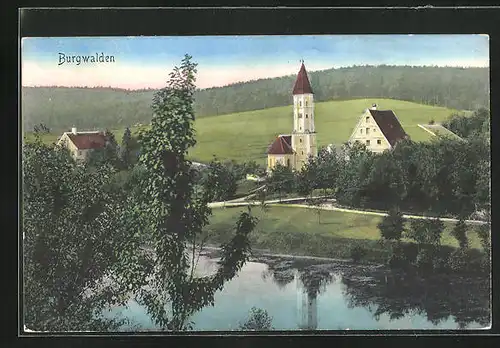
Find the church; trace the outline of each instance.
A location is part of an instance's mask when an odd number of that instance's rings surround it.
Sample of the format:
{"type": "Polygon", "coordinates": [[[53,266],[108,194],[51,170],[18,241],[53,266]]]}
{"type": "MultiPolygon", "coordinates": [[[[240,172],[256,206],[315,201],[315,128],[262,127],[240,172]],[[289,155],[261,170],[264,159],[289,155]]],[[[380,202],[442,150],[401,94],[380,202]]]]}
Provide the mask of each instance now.
{"type": "Polygon", "coordinates": [[[296,79],[292,93],[293,95],[293,129],[291,134],[285,134],[279,135],[269,147],[267,152],[268,158],[267,168],[270,172],[278,163],[299,172],[310,156],[316,157],[318,152],[316,139],[314,105],[314,94],[309,81],[304,63],[302,63],[296,79]]]}

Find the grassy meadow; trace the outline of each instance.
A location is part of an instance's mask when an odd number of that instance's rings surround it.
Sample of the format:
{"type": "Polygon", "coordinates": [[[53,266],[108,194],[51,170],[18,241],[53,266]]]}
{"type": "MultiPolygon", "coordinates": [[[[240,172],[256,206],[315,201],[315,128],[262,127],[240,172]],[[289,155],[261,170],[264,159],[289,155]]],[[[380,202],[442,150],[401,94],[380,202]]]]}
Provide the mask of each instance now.
{"type": "MultiPolygon", "coordinates": [[[[377,225],[383,217],[332,211],[321,211],[319,223],[316,210],[293,207],[272,206],[265,212],[256,206],[252,210],[253,214],[259,218],[259,223],[251,235],[252,247],[259,249],[269,249],[277,253],[290,253],[298,255],[307,255],[347,259],[349,255],[350,249],[353,245],[360,245],[368,250],[367,259],[380,262],[390,255],[387,247],[380,243],[380,234],[377,225]]],[[[214,209],[209,224],[206,229],[210,237],[209,241],[217,244],[228,240],[234,232],[234,227],[240,213],[247,208],[224,208],[214,209]]],[[[455,238],[450,234],[453,224],[445,222],[445,229],[441,241],[442,245],[457,248],[458,244],[455,238]]],[[[472,226],[468,233],[470,248],[481,249],[479,238],[472,226]]],[[[404,243],[411,241],[403,239],[404,243]]]]}
{"type": "MultiPolygon", "coordinates": [[[[203,162],[209,162],[215,153],[219,159],[233,159],[237,161],[255,160],[258,164],[265,164],[267,146],[280,134],[288,134],[292,131],[293,123],[291,106],[285,106],[245,112],[213,116],[202,117],[197,119],[195,125],[197,133],[197,144],[190,154],[191,159],[203,162]]],[[[395,112],[407,133],[416,141],[429,141],[433,136],[424,130],[418,127],[418,124],[426,124],[430,121],[440,122],[445,120],[454,110],[442,107],[430,106],[405,101],[373,98],[375,99],[358,99],[315,103],[315,118],[318,144],[322,146],[330,144],[340,145],[348,140],[362,112],[373,103],[377,103],[381,109],[390,109],[395,112]]],[[[56,141],[60,134],[44,135],[44,141],[51,142],[56,141]]],[[[124,129],[113,129],[116,139],[120,142],[124,129]]],[[[136,133],[138,129],[131,127],[132,132],[136,133]]]]}

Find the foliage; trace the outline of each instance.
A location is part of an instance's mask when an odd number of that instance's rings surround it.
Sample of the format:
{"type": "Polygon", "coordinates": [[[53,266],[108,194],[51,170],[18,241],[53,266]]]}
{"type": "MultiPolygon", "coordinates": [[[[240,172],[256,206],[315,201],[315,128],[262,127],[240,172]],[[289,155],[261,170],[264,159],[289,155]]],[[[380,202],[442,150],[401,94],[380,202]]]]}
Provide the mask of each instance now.
{"type": "Polygon", "coordinates": [[[209,199],[212,201],[226,201],[235,195],[237,188],[237,176],[241,176],[242,174],[238,175],[233,168],[223,164],[215,158],[209,163],[208,167],[203,171],[205,172],[201,183],[205,191],[210,193],[209,199]]]}
{"type": "Polygon", "coordinates": [[[112,181],[114,173],[112,166],[103,166],[91,171],[84,165],[76,165],[66,149],[48,147],[39,138],[33,143],[23,145],[23,209],[22,213],[24,289],[25,326],[32,330],[60,331],[79,330],[101,331],[115,329],[122,323],[115,320],[107,320],[102,317],[102,310],[112,305],[120,305],[126,302],[129,291],[133,291],[141,285],[141,278],[137,276],[142,260],[137,235],[131,232],[134,224],[126,218],[130,199],[125,191],[114,189],[112,181]]]}
{"type": "Polygon", "coordinates": [[[132,139],[131,132],[129,127],[127,127],[124,132],[122,139],[121,145],[119,151],[119,158],[124,167],[124,168],[128,168],[131,166],[132,162],[132,157],[131,159],[132,151],[132,139]]]}
{"type": "Polygon", "coordinates": [[[268,192],[273,193],[278,193],[281,200],[283,193],[290,193],[294,191],[295,178],[294,174],[291,168],[284,166],[278,163],[272,169],[266,180],[266,185],[268,192]]]}
{"type": "Polygon", "coordinates": [[[481,109],[476,110],[469,116],[464,115],[455,113],[451,115],[447,121],[443,122],[443,126],[450,130],[458,135],[463,138],[479,137],[483,137],[485,133],[484,131],[484,127],[489,128],[490,113],[488,109],[484,108],[479,108],[481,109]]]}
{"type": "Polygon", "coordinates": [[[363,247],[359,245],[356,245],[352,247],[350,251],[350,256],[353,261],[357,263],[358,262],[366,255],[366,251],[363,247]]]}
{"type": "MultiPolygon", "coordinates": [[[[361,97],[407,100],[423,104],[444,106],[456,109],[472,110],[480,106],[489,106],[489,68],[418,67],[380,65],[382,66],[356,66],[337,69],[331,69],[309,73],[316,101],[343,100],[361,97]]],[[[126,90],[114,88],[22,87],[22,112],[25,129],[31,129],[35,124],[43,122],[53,129],[64,130],[70,123],[86,129],[112,127],[123,127],[140,123],[148,124],[151,119],[149,104],[156,90],[126,90]]],[[[228,86],[204,89],[195,91],[195,114],[199,117],[217,115],[289,105],[291,91],[296,75],[231,84],[228,86]]]]}
{"type": "Polygon", "coordinates": [[[202,277],[195,276],[196,256],[196,247],[202,248],[203,243],[200,239],[203,227],[207,225],[211,210],[208,206],[212,192],[206,191],[199,193],[194,190],[194,170],[186,157],[188,150],[195,145],[193,97],[195,89],[196,64],[191,62],[191,57],[186,54],[180,67],[175,67],[166,86],[155,94],[152,106],[154,112],[151,128],[141,134],[141,154],[139,163],[143,166],[145,173],[141,177],[144,193],[136,205],[136,221],[149,230],[149,237],[153,250],[149,266],[144,273],[149,280],[148,287],[142,288],[137,295],[137,300],[146,307],[156,325],[167,330],[185,330],[191,327],[189,319],[193,314],[208,305],[213,305],[215,292],[222,289],[226,281],[232,279],[248,259],[250,251],[248,236],[256,224],[256,220],[251,214],[251,210],[240,215],[234,229],[235,233],[230,240],[221,247],[221,256],[216,274],[202,277]]]}
{"type": "Polygon", "coordinates": [[[405,222],[403,218],[403,214],[396,208],[392,208],[394,209],[389,210],[388,215],[383,217],[381,222],[377,226],[380,231],[382,239],[398,241],[402,238],[401,237],[404,230],[404,224],[405,222]]]}
{"type": "Polygon", "coordinates": [[[417,243],[421,245],[428,244],[426,245],[438,246],[440,245],[441,237],[444,228],[444,224],[440,219],[436,218],[437,219],[412,219],[410,222],[410,229],[406,233],[406,237],[412,239],[417,243]]]}
{"type": "Polygon", "coordinates": [[[457,240],[461,249],[464,249],[468,247],[467,229],[467,225],[463,219],[459,219],[461,220],[458,220],[453,229],[451,233],[457,240]]]}
{"type": "Polygon", "coordinates": [[[239,325],[240,330],[245,330],[260,331],[271,330],[273,329],[272,324],[272,318],[266,310],[254,307],[252,307],[250,311],[249,318],[243,323],[239,325]]]}

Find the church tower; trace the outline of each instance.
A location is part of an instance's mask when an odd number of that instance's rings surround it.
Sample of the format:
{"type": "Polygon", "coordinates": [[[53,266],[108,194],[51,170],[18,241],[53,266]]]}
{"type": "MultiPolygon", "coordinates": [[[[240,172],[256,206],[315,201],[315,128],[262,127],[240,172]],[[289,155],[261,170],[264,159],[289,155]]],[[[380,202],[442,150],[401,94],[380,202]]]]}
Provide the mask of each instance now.
{"type": "Polygon", "coordinates": [[[291,137],[291,146],[295,153],[294,167],[298,172],[306,162],[310,156],[317,157],[317,147],[315,126],[314,103],[314,99],[313,92],[307,74],[303,60],[293,90],[293,131],[291,137]]]}

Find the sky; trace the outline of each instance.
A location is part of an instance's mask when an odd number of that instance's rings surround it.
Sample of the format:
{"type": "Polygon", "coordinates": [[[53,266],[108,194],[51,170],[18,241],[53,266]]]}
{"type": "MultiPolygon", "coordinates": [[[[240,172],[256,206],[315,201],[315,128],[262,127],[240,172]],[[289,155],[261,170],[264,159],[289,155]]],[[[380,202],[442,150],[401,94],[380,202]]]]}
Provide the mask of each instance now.
{"type": "Polygon", "coordinates": [[[164,86],[173,67],[179,64],[185,53],[192,56],[198,67],[196,84],[198,88],[215,87],[262,78],[269,78],[296,74],[300,67],[300,59],[304,60],[307,70],[312,71],[356,65],[425,65],[473,67],[489,67],[489,39],[487,35],[470,34],[466,35],[318,35],[296,36],[212,36],[156,37],[85,37],[51,38],[23,38],[21,42],[21,73],[23,86],[96,86],[124,88],[128,89],[159,88],[164,86]],[[113,56],[114,62],[87,62],[67,61],[73,56],[97,56],[113,56]]]}

